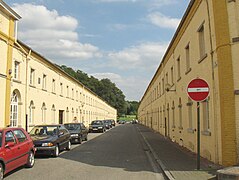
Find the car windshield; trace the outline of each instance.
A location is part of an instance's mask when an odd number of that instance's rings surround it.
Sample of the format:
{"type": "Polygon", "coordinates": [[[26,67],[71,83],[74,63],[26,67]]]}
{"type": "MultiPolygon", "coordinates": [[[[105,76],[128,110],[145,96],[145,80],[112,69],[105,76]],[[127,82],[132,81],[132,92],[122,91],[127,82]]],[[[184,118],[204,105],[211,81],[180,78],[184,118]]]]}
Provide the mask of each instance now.
{"type": "Polygon", "coordinates": [[[0,132],[0,147],[2,147],[2,132],[0,132]]]}
{"type": "Polygon", "coordinates": [[[52,136],[57,135],[57,126],[38,126],[34,127],[30,132],[30,135],[33,136],[50,136],[48,135],[52,136]]]}
{"type": "Polygon", "coordinates": [[[80,124],[65,124],[66,129],[71,130],[75,130],[80,129],[80,124]]]}
{"type": "Polygon", "coordinates": [[[91,125],[102,125],[104,123],[101,121],[92,121],[91,125]]]}

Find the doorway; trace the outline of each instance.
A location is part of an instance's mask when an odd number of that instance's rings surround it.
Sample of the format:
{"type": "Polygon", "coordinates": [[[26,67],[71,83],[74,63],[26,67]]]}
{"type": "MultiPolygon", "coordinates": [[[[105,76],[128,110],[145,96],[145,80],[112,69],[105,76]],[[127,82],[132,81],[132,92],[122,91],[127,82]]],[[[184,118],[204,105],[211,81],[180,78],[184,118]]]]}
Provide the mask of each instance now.
{"type": "Polygon", "coordinates": [[[64,110],[59,110],[59,124],[63,124],[64,110]]]}

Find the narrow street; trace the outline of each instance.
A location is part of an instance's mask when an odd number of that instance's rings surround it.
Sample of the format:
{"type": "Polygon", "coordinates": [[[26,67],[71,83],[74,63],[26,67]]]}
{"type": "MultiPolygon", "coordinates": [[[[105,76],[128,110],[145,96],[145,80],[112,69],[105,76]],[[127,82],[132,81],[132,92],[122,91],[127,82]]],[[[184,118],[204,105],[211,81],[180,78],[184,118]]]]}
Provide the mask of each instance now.
{"type": "Polygon", "coordinates": [[[55,179],[76,179],[89,180],[93,179],[102,180],[128,179],[133,180],[160,180],[164,178],[160,169],[150,154],[149,150],[137,129],[137,125],[128,124],[124,125],[121,125],[114,128],[103,134],[97,133],[89,133],[89,141],[79,145],[73,145],[71,151],[67,152],[66,151],[62,152],[58,158],[48,157],[38,157],[36,160],[35,166],[31,169],[24,168],[6,176],[5,180],[28,179],[40,180],[55,179]]]}

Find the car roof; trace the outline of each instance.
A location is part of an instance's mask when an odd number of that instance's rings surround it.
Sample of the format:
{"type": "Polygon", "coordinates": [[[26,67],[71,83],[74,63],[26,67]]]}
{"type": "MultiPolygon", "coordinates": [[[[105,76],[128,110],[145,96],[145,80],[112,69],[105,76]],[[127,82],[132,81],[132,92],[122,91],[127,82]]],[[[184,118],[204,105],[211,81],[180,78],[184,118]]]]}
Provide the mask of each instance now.
{"type": "Polygon", "coordinates": [[[64,125],[69,124],[82,124],[84,123],[76,122],[74,123],[64,123],[64,125]]]}
{"type": "Polygon", "coordinates": [[[0,128],[0,131],[13,130],[17,130],[18,129],[25,130],[23,128],[17,127],[6,127],[4,128],[0,128]]]}
{"type": "Polygon", "coordinates": [[[45,126],[51,127],[60,126],[64,126],[61,124],[51,124],[49,125],[46,124],[42,125],[37,125],[33,127],[47,127],[45,126]]]}

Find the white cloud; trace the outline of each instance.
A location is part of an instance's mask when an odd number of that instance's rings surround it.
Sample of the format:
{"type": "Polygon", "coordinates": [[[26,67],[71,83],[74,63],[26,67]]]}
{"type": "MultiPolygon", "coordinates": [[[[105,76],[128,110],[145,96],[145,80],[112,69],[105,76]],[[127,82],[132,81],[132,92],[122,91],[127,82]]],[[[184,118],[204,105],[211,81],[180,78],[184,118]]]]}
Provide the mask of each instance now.
{"type": "Polygon", "coordinates": [[[98,48],[90,44],[84,44],[79,42],[79,36],[76,30],[79,24],[77,20],[73,17],[69,16],[60,16],[56,10],[48,10],[45,6],[39,5],[30,4],[24,3],[26,4],[14,4],[13,9],[22,16],[22,18],[19,23],[19,38],[24,42],[35,50],[40,52],[45,54],[43,55],[49,58],[61,60],[78,59],[78,60],[87,59],[95,57],[100,57],[101,54],[98,48]]]}
{"type": "Polygon", "coordinates": [[[116,67],[120,69],[128,69],[126,70],[133,69],[139,69],[149,71],[155,70],[159,64],[163,56],[168,45],[168,43],[154,43],[150,42],[152,43],[143,43],[137,46],[134,46],[123,50],[118,52],[113,52],[108,54],[108,58],[110,59],[111,66],[116,67]]]}
{"type": "Polygon", "coordinates": [[[160,27],[164,28],[175,29],[178,27],[180,20],[181,19],[173,18],[172,18],[168,16],[166,16],[158,12],[155,12],[148,15],[148,17],[149,21],[153,24],[160,27]]]}
{"type": "Polygon", "coordinates": [[[116,83],[117,87],[118,87],[123,91],[127,98],[125,99],[130,100],[140,100],[144,92],[145,87],[147,87],[148,80],[146,77],[142,76],[127,77],[127,78],[121,76],[121,75],[114,73],[107,72],[105,73],[99,73],[89,74],[99,79],[109,78],[112,82],[116,83]]]}

